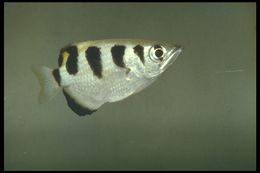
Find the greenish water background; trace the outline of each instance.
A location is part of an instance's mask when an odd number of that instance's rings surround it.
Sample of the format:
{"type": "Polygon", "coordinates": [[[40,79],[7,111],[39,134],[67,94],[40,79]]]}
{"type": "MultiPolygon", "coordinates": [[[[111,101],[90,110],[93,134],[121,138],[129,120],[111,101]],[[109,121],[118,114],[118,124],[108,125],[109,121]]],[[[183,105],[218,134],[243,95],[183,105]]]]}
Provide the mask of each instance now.
{"type": "Polygon", "coordinates": [[[34,3],[5,3],[4,8],[4,139],[4,162],[5,170],[256,170],[256,40],[256,7],[255,3],[113,3],[34,3]],[[184,51],[176,62],[152,85],[140,93],[120,102],[105,105],[92,116],[80,117],[74,114],[67,106],[64,97],[61,93],[50,102],[40,106],[37,101],[39,85],[37,80],[31,71],[31,65],[45,65],[53,68],[57,66],[57,59],[60,48],[71,42],[106,38],[145,38],[155,40],[172,42],[184,46],[184,51]]]}

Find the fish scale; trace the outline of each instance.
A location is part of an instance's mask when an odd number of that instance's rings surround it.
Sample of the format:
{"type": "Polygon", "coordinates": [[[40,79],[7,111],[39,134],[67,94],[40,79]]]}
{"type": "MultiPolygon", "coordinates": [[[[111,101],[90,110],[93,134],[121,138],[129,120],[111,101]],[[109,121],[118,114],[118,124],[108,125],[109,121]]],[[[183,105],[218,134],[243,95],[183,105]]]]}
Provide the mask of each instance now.
{"type": "Polygon", "coordinates": [[[83,116],[95,112],[104,104],[108,102],[114,102],[122,100],[144,89],[156,80],[177,58],[182,51],[182,47],[178,45],[155,41],[138,39],[108,39],[106,40],[97,40],[75,43],[68,45],[61,49],[58,59],[58,63],[59,67],[55,69],[51,69],[47,67],[42,67],[33,69],[41,84],[41,88],[39,98],[40,103],[47,102],[56,95],[62,89],[68,105],[76,114],[83,116]]]}

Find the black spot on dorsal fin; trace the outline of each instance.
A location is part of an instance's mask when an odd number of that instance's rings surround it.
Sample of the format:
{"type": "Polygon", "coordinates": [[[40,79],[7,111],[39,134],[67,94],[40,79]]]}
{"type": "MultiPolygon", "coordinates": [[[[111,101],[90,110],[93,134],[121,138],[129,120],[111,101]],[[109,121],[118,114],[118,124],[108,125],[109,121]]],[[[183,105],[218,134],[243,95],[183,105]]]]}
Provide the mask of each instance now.
{"type": "Polygon", "coordinates": [[[101,55],[100,48],[94,46],[90,46],[85,52],[85,55],[89,65],[94,74],[95,75],[99,78],[102,78],[102,70],[101,55]]]}
{"type": "Polygon", "coordinates": [[[71,109],[73,111],[78,115],[81,116],[90,115],[94,112],[98,110],[92,110],[88,108],[84,107],[80,105],[68,94],[67,94],[65,90],[63,90],[63,93],[66,99],[68,105],[71,109]]]}
{"type": "Polygon", "coordinates": [[[126,47],[123,45],[116,45],[112,47],[111,50],[113,61],[117,66],[125,68],[125,65],[123,59],[126,47]]]}
{"type": "Polygon", "coordinates": [[[144,47],[140,45],[138,45],[134,47],[134,52],[137,56],[138,54],[138,56],[143,64],[145,63],[144,54],[144,47]]]}

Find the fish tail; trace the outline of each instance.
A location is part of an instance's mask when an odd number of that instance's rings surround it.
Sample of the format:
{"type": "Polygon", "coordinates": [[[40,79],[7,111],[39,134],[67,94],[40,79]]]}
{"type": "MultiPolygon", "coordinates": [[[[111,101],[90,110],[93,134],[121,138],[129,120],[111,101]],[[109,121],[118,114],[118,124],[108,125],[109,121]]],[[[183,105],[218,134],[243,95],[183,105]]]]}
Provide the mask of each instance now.
{"type": "Polygon", "coordinates": [[[53,69],[43,66],[41,67],[32,67],[32,70],[38,79],[41,87],[39,97],[39,103],[44,103],[52,99],[59,91],[61,87],[59,82],[60,78],[58,69],[53,69]]]}

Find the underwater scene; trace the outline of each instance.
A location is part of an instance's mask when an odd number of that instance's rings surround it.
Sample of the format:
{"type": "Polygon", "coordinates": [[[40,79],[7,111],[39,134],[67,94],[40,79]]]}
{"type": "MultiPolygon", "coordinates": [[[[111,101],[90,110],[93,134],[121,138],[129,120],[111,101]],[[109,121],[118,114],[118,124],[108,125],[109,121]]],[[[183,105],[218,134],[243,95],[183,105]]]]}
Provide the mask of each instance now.
{"type": "Polygon", "coordinates": [[[256,3],[4,3],[4,170],[73,170],[77,171],[90,170],[184,170],[189,171],[256,170],[256,3]]]}

